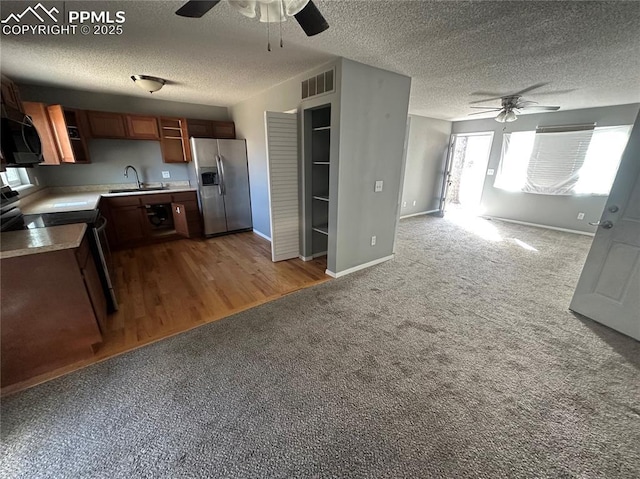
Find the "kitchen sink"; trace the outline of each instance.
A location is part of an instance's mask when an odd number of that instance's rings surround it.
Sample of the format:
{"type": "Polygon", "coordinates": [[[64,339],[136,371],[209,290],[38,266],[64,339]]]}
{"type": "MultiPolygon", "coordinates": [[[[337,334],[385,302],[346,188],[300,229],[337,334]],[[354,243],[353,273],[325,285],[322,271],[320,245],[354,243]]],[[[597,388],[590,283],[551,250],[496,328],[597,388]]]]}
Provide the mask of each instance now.
{"type": "Polygon", "coordinates": [[[165,190],[168,188],[166,187],[145,187],[141,188],[133,188],[117,189],[113,189],[109,190],[109,193],[120,193],[139,192],[156,191],[165,190]]]}

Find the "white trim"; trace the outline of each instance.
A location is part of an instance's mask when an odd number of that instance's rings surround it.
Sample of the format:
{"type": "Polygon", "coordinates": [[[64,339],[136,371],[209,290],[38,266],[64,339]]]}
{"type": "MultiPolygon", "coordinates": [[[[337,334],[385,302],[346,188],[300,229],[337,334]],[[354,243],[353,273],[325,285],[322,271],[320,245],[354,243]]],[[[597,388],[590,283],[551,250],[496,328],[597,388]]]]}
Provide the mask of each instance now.
{"type": "Polygon", "coordinates": [[[299,255],[299,258],[303,260],[304,261],[310,261],[314,259],[320,257],[325,256],[327,255],[327,251],[323,251],[323,252],[314,253],[313,255],[305,257],[306,256],[299,255]]]}
{"type": "Polygon", "coordinates": [[[436,209],[433,209],[435,210],[430,210],[416,213],[400,216],[400,219],[403,219],[416,216],[425,215],[437,212],[440,210],[436,209]]]}
{"type": "Polygon", "coordinates": [[[306,256],[299,255],[299,259],[306,262],[310,261],[314,259],[313,256],[309,256],[305,257],[306,256]]]}
{"type": "Polygon", "coordinates": [[[268,236],[262,233],[257,230],[253,229],[253,233],[254,233],[270,242],[271,242],[271,237],[268,236]]]}
{"type": "Polygon", "coordinates": [[[394,258],[394,254],[388,256],[377,259],[345,270],[335,273],[329,270],[325,270],[325,274],[326,274],[334,278],[338,278],[355,272],[381,263],[390,260],[394,258]]]}
{"type": "Polygon", "coordinates": [[[515,220],[498,217],[484,215],[483,218],[494,220],[498,220],[506,222],[547,229],[565,232],[583,235],[595,237],[595,233],[582,231],[563,228],[533,223],[526,222],[515,220]]]}

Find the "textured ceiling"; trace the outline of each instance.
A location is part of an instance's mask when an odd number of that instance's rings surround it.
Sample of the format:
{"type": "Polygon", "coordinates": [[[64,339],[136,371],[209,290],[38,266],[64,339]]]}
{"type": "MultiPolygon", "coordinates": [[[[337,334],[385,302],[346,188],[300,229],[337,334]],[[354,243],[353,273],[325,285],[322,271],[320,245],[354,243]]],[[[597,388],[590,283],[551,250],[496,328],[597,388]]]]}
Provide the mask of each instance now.
{"type": "MultiPolygon", "coordinates": [[[[148,95],[135,87],[129,78],[131,74],[148,74],[165,78],[173,82],[154,95],[159,99],[226,106],[236,103],[308,69],[339,56],[412,76],[411,113],[443,119],[461,118],[472,112],[468,102],[484,98],[475,92],[507,94],[538,83],[548,83],[524,98],[569,109],[640,102],[640,3],[633,1],[594,2],[578,1],[381,1],[315,0],[332,28],[316,37],[307,38],[294,20],[282,24],[285,49],[278,46],[279,27],[271,24],[272,52],[266,52],[266,25],[242,16],[223,1],[200,20],[184,19],[173,14],[182,1],[66,2],[66,9],[126,11],[124,33],[119,36],[3,36],[1,47],[1,72],[21,82],[140,96],[148,95]]],[[[35,2],[1,2],[2,17],[35,2]]],[[[61,2],[45,2],[61,6],[61,2]]]]}

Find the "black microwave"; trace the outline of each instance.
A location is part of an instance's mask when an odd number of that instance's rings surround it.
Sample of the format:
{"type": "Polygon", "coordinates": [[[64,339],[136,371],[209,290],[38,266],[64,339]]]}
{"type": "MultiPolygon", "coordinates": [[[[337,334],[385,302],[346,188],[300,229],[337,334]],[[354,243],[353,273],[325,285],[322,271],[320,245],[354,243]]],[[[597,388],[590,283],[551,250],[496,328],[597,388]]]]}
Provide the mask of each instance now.
{"type": "Polygon", "coordinates": [[[7,167],[28,167],[42,162],[42,145],[38,133],[29,116],[25,115],[21,120],[3,117],[1,120],[1,145],[2,155],[7,167]]]}

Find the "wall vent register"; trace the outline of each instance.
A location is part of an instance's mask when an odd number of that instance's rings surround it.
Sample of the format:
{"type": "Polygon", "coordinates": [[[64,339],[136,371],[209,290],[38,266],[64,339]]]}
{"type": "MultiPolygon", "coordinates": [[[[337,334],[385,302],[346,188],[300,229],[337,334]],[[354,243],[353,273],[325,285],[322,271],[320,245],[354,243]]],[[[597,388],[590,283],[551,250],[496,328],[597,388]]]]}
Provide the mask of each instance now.
{"type": "Polygon", "coordinates": [[[334,68],[328,71],[314,76],[302,82],[302,99],[306,99],[317,95],[334,91],[334,68]]]}

